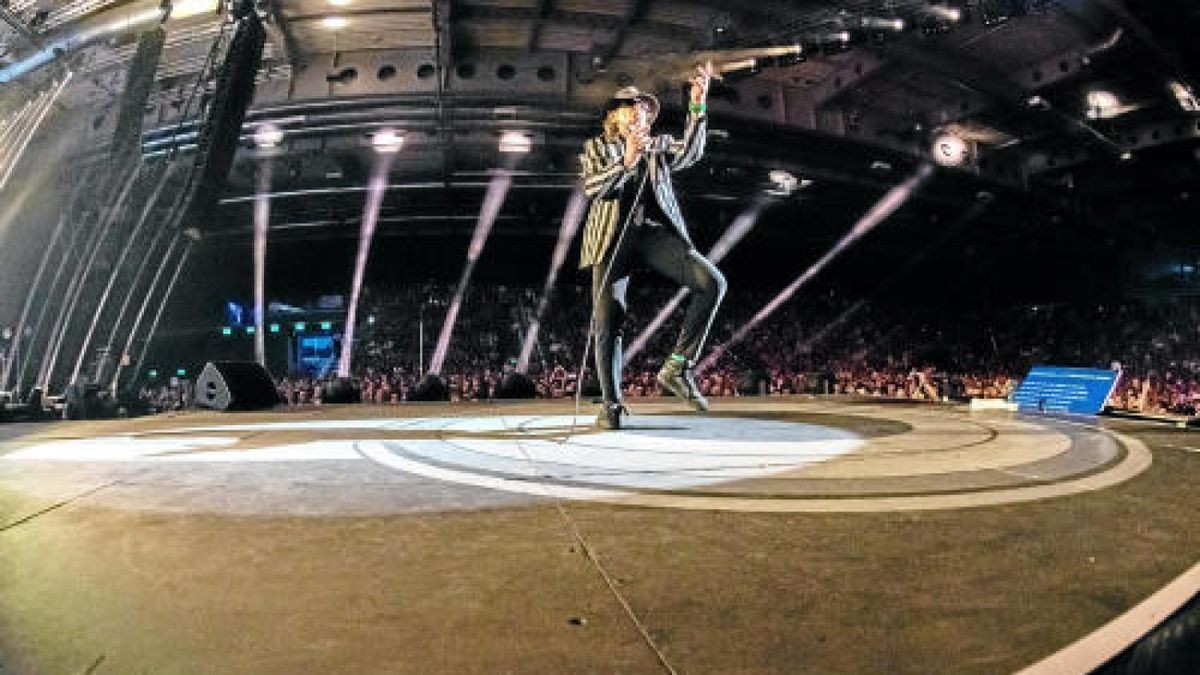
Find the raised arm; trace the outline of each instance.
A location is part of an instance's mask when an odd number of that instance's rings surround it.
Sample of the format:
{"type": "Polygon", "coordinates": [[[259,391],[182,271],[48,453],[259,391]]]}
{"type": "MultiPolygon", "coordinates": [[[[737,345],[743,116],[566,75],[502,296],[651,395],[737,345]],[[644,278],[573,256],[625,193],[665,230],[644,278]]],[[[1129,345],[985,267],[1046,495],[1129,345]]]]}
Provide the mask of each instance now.
{"type": "Polygon", "coordinates": [[[677,171],[689,168],[701,160],[704,152],[707,133],[707,115],[703,113],[689,113],[682,139],[673,139],[668,147],[671,171],[677,171]]]}
{"type": "Polygon", "coordinates": [[[707,133],[707,96],[713,72],[713,65],[709,62],[697,68],[697,72],[691,82],[689,112],[683,138],[678,140],[673,140],[669,147],[671,171],[676,171],[688,168],[697,163],[703,157],[707,133]]]}

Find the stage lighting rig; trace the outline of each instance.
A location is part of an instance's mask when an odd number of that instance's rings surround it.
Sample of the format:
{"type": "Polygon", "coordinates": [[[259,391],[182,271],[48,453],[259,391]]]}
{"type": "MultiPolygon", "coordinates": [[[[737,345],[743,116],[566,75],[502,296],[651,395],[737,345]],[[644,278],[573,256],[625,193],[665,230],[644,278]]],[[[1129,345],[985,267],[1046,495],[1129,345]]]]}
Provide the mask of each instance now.
{"type": "Polygon", "coordinates": [[[264,123],[259,125],[254,134],[254,139],[256,146],[260,149],[265,150],[277,148],[281,143],[284,137],[284,132],[276,125],[269,123],[264,123]]]}
{"type": "Polygon", "coordinates": [[[797,187],[799,183],[798,179],[792,174],[783,170],[771,170],[768,175],[771,184],[766,193],[776,196],[786,197],[792,193],[797,187]]]}
{"type": "Polygon", "coordinates": [[[893,17],[864,16],[859,18],[857,22],[862,29],[874,31],[891,31],[900,32],[906,29],[906,23],[903,18],[893,17]]]}
{"type": "Polygon", "coordinates": [[[1027,99],[1026,104],[1029,108],[1046,111],[1050,111],[1052,107],[1048,100],[1039,95],[1034,95],[1027,99]]]}
{"type": "Polygon", "coordinates": [[[1168,86],[1183,111],[1193,113],[1200,112],[1200,102],[1197,98],[1191,87],[1179,81],[1170,81],[1168,86]]]}
{"type": "Polygon", "coordinates": [[[970,151],[966,142],[956,134],[948,133],[942,133],[935,138],[931,152],[932,157],[940,166],[955,167],[963,165],[969,157],[970,151]]]}
{"type": "Polygon", "coordinates": [[[499,144],[499,152],[509,154],[528,154],[531,150],[532,144],[532,140],[529,134],[522,131],[509,130],[504,132],[500,135],[499,144]]]}
{"type": "Polygon", "coordinates": [[[786,198],[798,190],[802,190],[812,185],[813,181],[809,179],[798,178],[790,172],[780,169],[769,171],[768,175],[769,185],[765,191],[770,196],[786,198]]]}
{"type": "Polygon", "coordinates": [[[371,137],[371,143],[376,152],[383,154],[394,154],[400,151],[403,147],[405,138],[403,134],[394,130],[385,129],[375,132],[371,137]]]}
{"type": "Polygon", "coordinates": [[[1104,90],[1092,90],[1086,94],[1085,104],[1086,116],[1090,119],[1111,119],[1135,110],[1141,106],[1123,104],[1115,93],[1104,90]]]}
{"type": "Polygon", "coordinates": [[[960,7],[944,4],[931,4],[923,7],[921,11],[922,13],[950,23],[956,23],[962,21],[966,16],[965,11],[960,7]]]}

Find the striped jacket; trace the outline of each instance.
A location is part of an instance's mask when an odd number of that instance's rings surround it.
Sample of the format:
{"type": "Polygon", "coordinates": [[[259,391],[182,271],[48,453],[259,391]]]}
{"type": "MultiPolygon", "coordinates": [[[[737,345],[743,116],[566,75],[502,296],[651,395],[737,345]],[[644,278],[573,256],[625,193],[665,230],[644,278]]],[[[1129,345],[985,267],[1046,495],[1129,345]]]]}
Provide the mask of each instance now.
{"type": "MultiPolygon", "coordinates": [[[[623,167],[624,145],[622,140],[610,141],[600,135],[587,140],[584,153],[580,155],[584,192],[591,200],[583,238],[580,268],[591,266],[602,261],[623,221],[637,204],[633,202],[639,186],[629,180],[636,170],[623,167]]],[[[674,193],[670,176],[672,172],[688,168],[700,160],[704,152],[707,123],[706,115],[689,114],[683,138],[678,140],[668,135],[657,136],[651,144],[664,148],[664,152],[648,153],[647,160],[651,162],[648,184],[643,192],[643,199],[653,194],[662,210],[685,241],[690,242],[687,227],[674,193]]]]}

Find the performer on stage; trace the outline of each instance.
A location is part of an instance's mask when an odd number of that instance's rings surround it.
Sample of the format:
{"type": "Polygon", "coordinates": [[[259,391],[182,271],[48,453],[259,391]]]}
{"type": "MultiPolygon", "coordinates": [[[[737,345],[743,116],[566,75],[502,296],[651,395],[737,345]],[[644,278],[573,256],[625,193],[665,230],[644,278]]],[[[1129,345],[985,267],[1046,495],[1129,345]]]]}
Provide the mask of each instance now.
{"type": "Polygon", "coordinates": [[[591,202],[585,229],[580,267],[592,267],[596,364],[605,406],[597,418],[597,427],[619,430],[622,414],[629,414],[621,402],[622,332],[629,275],[640,264],[691,290],[679,339],[656,377],[659,383],[701,413],[709,408],[691,373],[727,286],[722,273],[694,247],[672,188],[671,173],[697,164],[704,151],[707,121],[706,100],[713,71],[711,62],[700,67],[691,82],[689,112],[682,139],[649,133],[661,107],[656,97],[632,87],[621,88],[606,106],[602,135],[588,140],[581,158],[584,189],[591,202]]]}

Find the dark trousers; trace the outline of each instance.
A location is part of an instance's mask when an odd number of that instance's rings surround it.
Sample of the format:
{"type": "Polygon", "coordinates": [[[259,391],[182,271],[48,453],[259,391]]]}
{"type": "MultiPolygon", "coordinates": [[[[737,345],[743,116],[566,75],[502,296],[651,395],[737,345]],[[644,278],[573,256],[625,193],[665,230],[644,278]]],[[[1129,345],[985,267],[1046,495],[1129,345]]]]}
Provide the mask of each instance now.
{"type": "Polygon", "coordinates": [[[691,361],[695,361],[702,348],[727,285],[723,274],[697,250],[669,227],[648,223],[631,225],[618,249],[609,252],[601,264],[593,266],[593,298],[595,303],[596,367],[604,401],[610,403],[619,401],[622,363],[622,331],[627,308],[626,293],[630,273],[639,266],[644,266],[690,290],[681,331],[673,351],[691,361]]]}

